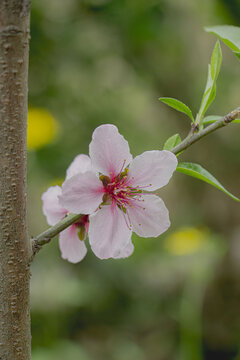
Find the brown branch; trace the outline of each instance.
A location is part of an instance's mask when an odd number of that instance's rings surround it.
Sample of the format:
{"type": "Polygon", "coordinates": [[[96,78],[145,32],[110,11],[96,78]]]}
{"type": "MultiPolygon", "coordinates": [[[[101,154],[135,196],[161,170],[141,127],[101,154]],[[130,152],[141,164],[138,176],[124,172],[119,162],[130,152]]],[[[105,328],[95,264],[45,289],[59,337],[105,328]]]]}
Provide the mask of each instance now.
{"type": "Polygon", "coordinates": [[[31,335],[30,330],[30,310],[29,287],[30,279],[29,258],[31,249],[28,241],[26,209],[26,148],[28,72],[29,37],[30,0],[1,0],[0,5],[0,225],[0,345],[0,359],[9,359],[30,360],[31,335]]]}

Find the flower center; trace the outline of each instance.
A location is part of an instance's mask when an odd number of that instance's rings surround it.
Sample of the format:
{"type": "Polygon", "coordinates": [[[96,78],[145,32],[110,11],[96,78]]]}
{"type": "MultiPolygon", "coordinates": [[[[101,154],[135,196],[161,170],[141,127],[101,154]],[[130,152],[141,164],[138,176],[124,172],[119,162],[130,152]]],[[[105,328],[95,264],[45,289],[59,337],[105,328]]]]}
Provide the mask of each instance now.
{"type": "Polygon", "coordinates": [[[105,193],[103,197],[103,204],[109,204],[116,203],[118,207],[126,213],[127,206],[133,207],[136,200],[141,202],[141,196],[142,190],[135,188],[131,187],[128,176],[128,168],[127,168],[118,175],[110,179],[110,177],[103,175],[100,176],[100,179],[104,185],[105,193]]]}
{"type": "MultiPolygon", "coordinates": [[[[103,196],[103,201],[102,205],[117,205],[120,210],[122,210],[127,227],[132,231],[132,227],[130,215],[130,208],[136,210],[138,209],[145,210],[144,203],[143,205],[144,199],[142,195],[143,191],[138,186],[132,187],[131,184],[131,179],[128,175],[129,168],[125,168],[123,172],[125,161],[119,174],[115,177],[111,172],[109,176],[102,175],[98,178],[102,181],[104,188],[105,192],[103,196]]],[[[145,188],[149,186],[144,186],[145,188]]]]}

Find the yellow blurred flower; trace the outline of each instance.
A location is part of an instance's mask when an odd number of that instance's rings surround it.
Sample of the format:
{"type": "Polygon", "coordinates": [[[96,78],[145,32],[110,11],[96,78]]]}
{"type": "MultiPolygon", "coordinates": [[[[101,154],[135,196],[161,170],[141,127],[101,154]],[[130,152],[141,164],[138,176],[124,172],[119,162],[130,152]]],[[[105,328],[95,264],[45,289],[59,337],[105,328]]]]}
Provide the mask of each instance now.
{"type": "Polygon", "coordinates": [[[28,150],[34,150],[40,148],[45,145],[51,143],[56,137],[59,131],[59,124],[49,111],[39,108],[30,108],[28,112],[28,127],[27,146],[28,150]]]}
{"type": "Polygon", "coordinates": [[[208,236],[208,229],[199,229],[191,227],[185,227],[169,235],[165,240],[165,249],[170,253],[174,255],[185,255],[193,253],[201,249],[205,244],[207,240],[208,236]]]}

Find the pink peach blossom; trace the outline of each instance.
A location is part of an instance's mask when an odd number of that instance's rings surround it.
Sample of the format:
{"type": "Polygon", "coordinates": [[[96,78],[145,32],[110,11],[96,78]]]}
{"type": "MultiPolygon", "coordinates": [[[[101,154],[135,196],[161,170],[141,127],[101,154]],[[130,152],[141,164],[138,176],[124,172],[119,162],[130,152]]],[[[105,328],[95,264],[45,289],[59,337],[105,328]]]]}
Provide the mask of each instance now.
{"type": "MultiPolygon", "coordinates": [[[[87,250],[85,243],[80,240],[85,240],[88,231],[89,223],[89,219],[88,215],[84,215],[78,222],[72,225],[60,233],[59,238],[59,245],[61,253],[63,259],[66,259],[72,263],[76,263],[80,261],[85,257],[87,250]]],[[[62,188],[58,186],[54,186],[49,188],[42,196],[43,206],[43,212],[47,219],[48,224],[52,226],[61,220],[68,214],[68,210],[61,206],[59,202],[59,197],[62,193],[62,188]]],[[[75,158],[67,170],[67,174],[66,179],[70,178],[76,174],[84,172],[92,169],[90,157],[82,154],[75,157],[75,158]]]]}
{"type": "Polygon", "coordinates": [[[157,196],[147,192],[157,190],[168,183],[177,165],[177,157],[169,151],[147,151],[133,159],[130,153],[128,143],[118,131],[117,126],[106,124],[95,129],[90,146],[90,160],[92,167],[86,171],[77,173],[63,183],[62,193],[59,197],[60,204],[70,212],[89,215],[89,242],[94,253],[101,259],[127,257],[133,252],[133,245],[131,241],[132,231],[143,237],[157,237],[168,229],[170,223],[168,211],[163,201],[157,196]]]}

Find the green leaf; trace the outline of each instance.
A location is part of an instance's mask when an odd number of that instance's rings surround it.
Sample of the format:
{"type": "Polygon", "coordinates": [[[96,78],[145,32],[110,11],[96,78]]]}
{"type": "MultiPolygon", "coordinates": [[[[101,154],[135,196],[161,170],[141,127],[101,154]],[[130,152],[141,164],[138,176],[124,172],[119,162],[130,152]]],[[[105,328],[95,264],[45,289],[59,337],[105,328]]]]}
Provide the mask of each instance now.
{"type": "Polygon", "coordinates": [[[176,170],[187,175],[194,177],[207,183],[213,186],[222,191],[236,201],[240,202],[240,199],[235,196],[228,191],[220,184],[218,180],[214,177],[206,170],[201,166],[199,164],[184,162],[178,164],[178,166],[176,170]]]}
{"type": "MultiPolygon", "coordinates": [[[[220,45],[219,41],[217,41],[213,51],[211,59],[211,63],[208,67],[208,74],[207,81],[199,111],[198,116],[197,114],[198,119],[202,119],[202,118],[213,101],[215,97],[216,93],[216,82],[220,71],[222,60],[222,54],[220,45]]],[[[200,121],[201,124],[201,120],[200,121]]]]}
{"type": "MultiPolygon", "coordinates": [[[[221,119],[222,117],[223,116],[213,115],[209,115],[211,116],[207,116],[203,119],[202,124],[204,125],[208,125],[217,121],[221,119]]],[[[240,123],[240,119],[235,119],[237,120],[233,120],[232,123],[238,123],[238,124],[240,123]]]]}
{"type": "Polygon", "coordinates": [[[234,53],[239,59],[240,61],[240,52],[238,52],[234,51],[234,53]]]}
{"type": "Polygon", "coordinates": [[[194,123],[194,120],[192,112],[189,107],[182,102],[176,99],[167,97],[160,97],[159,100],[169,106],[183,113],[185,113],[194,123]]]}
{"type": "Polygon", "coordinates": [[[215,122],[220,119],[222,118],[222,116],[214,115],[210,115],[205,117],[204,118],[202,122],[202,124],[207,125],[208,125],[215,122]]]}
{"type": "Polygon", "coordinates": [[[181,138],[179,134],[176,134],[167,139],[164,145],[163,149],[166,150],[171,150],[177,145],[181,142],[181,138]]]}
{"type": "Polygon", "coordinates": [[[233,51],[236,56],[240,59],[240,27],[234,26],[224,25],[222,26],[207,27],[204,29],[208,32],[213,34],[217,36],[233,51]]]}
{"type": "Polygon", "coordinates": [[[220,43],[221,42],[217,41],[212,54],[211,61],[211,73],[212,79],[216,80],[219,74],[221,66],[222,60],[222,53],[220,43]]]}

